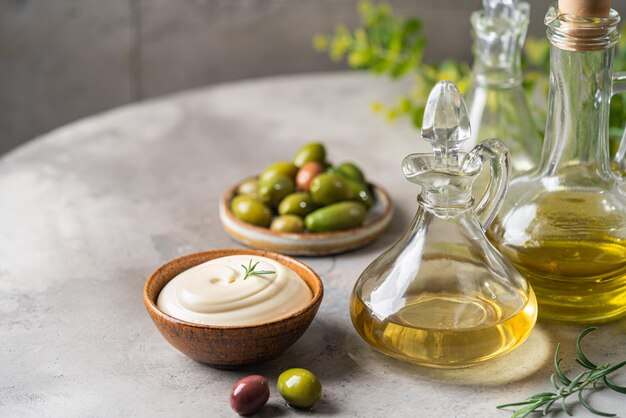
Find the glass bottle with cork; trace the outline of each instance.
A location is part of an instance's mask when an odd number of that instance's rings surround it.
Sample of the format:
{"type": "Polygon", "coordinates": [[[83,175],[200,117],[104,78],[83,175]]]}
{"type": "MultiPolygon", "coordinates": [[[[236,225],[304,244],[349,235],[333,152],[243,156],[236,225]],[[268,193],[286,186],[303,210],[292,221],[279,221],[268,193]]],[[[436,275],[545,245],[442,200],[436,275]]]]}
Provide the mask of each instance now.
{"type": "Polygon", "coordinates": [[[620,19],[618,13],[610,8],[611,0],[560,0],[558,4],[552,5],[546,15],[547,35],[551,43],[551,67],[547,125],[541,161],[535,171],[512,181],[502,207],[487,235],[496,246],[530,281],[539,301],[539,317],[551,320],[583,323],[610,320],[626,314],[626,182],[614,168],[623,164],[623,153],[613,164],[609,158],[608,135],[609,104],[612,94],[626,90],[626,73],[611,73],[614,47],[620,36],[617,26],[620,19]]]}

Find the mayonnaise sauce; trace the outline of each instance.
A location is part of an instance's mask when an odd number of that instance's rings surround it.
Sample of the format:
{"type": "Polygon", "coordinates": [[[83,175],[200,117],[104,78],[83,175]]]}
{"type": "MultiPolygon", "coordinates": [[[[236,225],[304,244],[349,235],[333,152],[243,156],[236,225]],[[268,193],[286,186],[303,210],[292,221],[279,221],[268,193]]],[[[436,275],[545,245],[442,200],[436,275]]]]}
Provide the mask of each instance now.
{"type": "Polygon", "coordinates": [[[274,260],[259,256],[235,255],[214,259],[187,270],[174,277],[162,290],[158,296],[157,305],[162,311],[178,319],[200,324],[222,326],[234,326],[249,325],[272,320],[287,316],[305,307],[312,300],[312,293],[309,287],[294,271],[274,260]],[[272,271],[272,274],[253,275],[244,280],[245,271],[242,265],[248,266],[251,259],[253,263],[259,262],[254,271],[272,271]]]}

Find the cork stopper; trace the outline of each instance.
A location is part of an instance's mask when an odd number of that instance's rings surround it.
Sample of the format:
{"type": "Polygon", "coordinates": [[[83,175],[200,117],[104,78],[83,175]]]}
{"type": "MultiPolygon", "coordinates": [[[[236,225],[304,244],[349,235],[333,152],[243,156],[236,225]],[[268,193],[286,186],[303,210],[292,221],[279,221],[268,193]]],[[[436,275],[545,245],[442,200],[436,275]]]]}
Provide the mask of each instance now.
{"type": "Polygon", "coordinates": [[[611,0],[558,0],[558,15],[563,16],[560,20],[561,32],[569,36],[578,40],[575,45],[570,43],[565,49],[583,51],[587,51],[600,50],[606,48],[605,42],[591,42],[591,40],[596,40],[606,36],[615,28],[611,27],[617,23],[611,23],[611,0]]]}
{"type": "Polygon", "coordinates": [[[559,0],[558,3],[559,12],[563,14],[569,14],[582,17],[601,18],[605,18],[609,17],[611,6],[611,0],[559,0]]]}

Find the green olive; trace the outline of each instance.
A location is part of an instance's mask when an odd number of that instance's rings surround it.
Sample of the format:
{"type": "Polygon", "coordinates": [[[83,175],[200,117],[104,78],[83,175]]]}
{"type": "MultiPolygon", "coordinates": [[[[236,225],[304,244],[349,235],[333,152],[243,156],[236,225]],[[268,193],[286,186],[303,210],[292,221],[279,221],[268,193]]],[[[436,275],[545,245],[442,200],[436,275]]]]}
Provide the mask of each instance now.
{"type": "Polygon", "coordinates": [[[366,210],[363,204],[355,202],[339,202],[319,209],[306,216],[305,221],[306,229],[312,232],[323,232],[343,230],[353,228],[359,226],[364,222],[366,215],[366,210]]]}
{"type": "Polygon", "coordinates": [[[331,175],[337,176],[345,179],[345,175],[338,170],[336,166],[330,166],[326,169],[326,173],[327,173],[331,175]]]}
{"type": "Polygon", "coordinates": [[[247,180],[243,182],[238,186],[237,191],[237,195],[244,195],[249,196],[255,199],[258,199],[258,184],[257,180],[251,179],[252,180],[247,180]]]}
{"type": "Polygon", "coordinates": [[[373,197],[367,185],[365,184],[350,180],[346,180],[354,195],[353,200],[362,203],[368,210],[373,204],[373,197]]]}
{"type": "Polygon", "coordinates": [[[241,195],[233,198],[231,205],[231,209],[235,216],[245,222],[255,225],[267,227],[271,223],[272,214],[271,210],[262,202],[249,196],[241,195]]]}
{"type": "Polygon", "coordinates": [[[346,179],[361,183],[365,183],[365,177],[361,169],[353,163],[347,162],[336,166],[337,171],[342,174],[340,175],[346,179]]]}
{"type": "Polygon", "coordinates": [[[272,164],[263,170],[259,177],[259,181],[268,181],[273,177],[277,175],[284,175],[294,181],[297,173],[298,169],[293,163],[286,161],[281,162],[277,162],[272,164]]]}
{"type": "Polygon", "coordinates": [[[296,215],[303,217],[314,211],[317,207],[312,197],[309,193],[300,192],[291,194],[284,198],[279,204],[278,211],[280,215],[285,215],[289,214],[296,215]]]}
{"type": "Polygon", "coordinates": [[[259,182],[259,195],[261,200],[267,204],[274,206],[278,205],[279,202],[288,195],[294,192],[295,188],[294,183],[289,177],[281,174],[278,174],[270,178],[259,182]]]}
{"type": "Polygon", "coordinates": [[[354,196],[352,190],[345,179],[326,173],[322,173],[313,179],[310,186],[310,192],[313,199],[318,205],[328,205],[339,201],[352,200],[354,196]]]}
{"type": "Polygon", "coordinates": [[[312,161],[316,161],[321,164],[325,164],[326,153],[325,149],[323,145],[319,143],[309,143],[304,146],[297,152],[293,162],[298,167],[300,167],[306,163],[312,161]]]}
{"type": "Polygon", "coordinates": [[[302,408],[311,408],[320,398],[322,394],[322,386],[318,378],[308,370],[300,368],[293,368],[282,372],[278,379],[277,388],[282,397],[292,406],[302,408]]]}
{"type": "Polygon", "coordinates": [[[298,216],[289,214],[276,217],[272,222],[270,229],[276,231],[292,233],[302,233],[304,230],[304,222],[302,218],[298,216]]]}

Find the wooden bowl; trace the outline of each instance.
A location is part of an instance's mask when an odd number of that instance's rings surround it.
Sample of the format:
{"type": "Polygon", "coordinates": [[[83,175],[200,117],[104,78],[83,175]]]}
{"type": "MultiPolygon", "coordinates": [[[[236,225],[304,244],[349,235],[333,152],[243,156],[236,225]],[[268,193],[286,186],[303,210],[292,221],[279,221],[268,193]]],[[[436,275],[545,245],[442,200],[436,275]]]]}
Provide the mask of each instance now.
{"type": "Polygon", "coordinates": [[[143,300],[149,314],[159,331],[171,345],[194,360],[219,368],[231,368],[261,362],[275,357],[292,345],[301,337],[315,317],[323,297],[323,285],[318,275],[310,268],[299,261],[287,256],[265,251],[245,249],[226,249],[202,252],[188,255],[173,260],[158,268],[148,279],[144,287],[143,300]],[[177,319],[161,311],[156,304],[159,293],[168,282],[183,271],[210,260],[231,255],[248,255],[268,257],[292,269],[312,290],[313,297],[307,306],[289,316],[257,324],[242,326],[212,326],[193,323],[177,319]]]}
{"type": "Polygon", "coordinates": [[[375,196],[375,202],[368,212],[366,219],[363,225],[359,227],[340,231],[316,233],[288,233],[276,231],[246,223],[235,216],[230,207],[230,203],[239,185],[235,185],[222,196],[219,205],[219,215],[224,230],[235,240],[250,247],[292,255],[311,256],[319,256],[337,254],[362,247],[374,241],[382,235],[391,222],[393,212],[391,200],[387,192],[381,186],[371,185],[375,196]]]}

